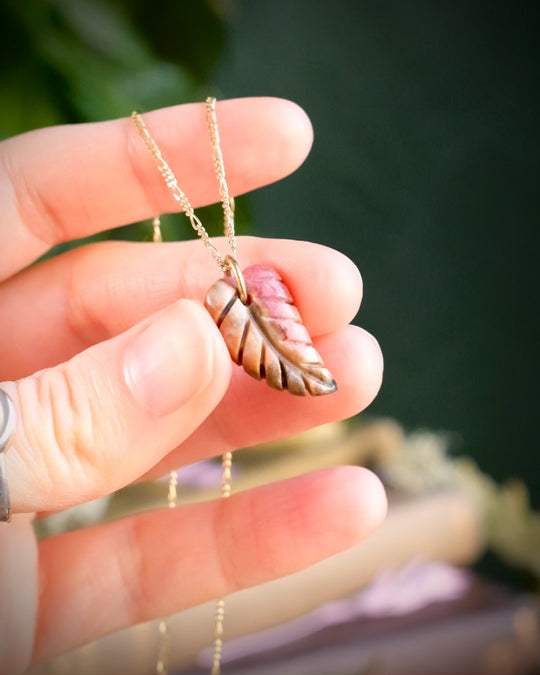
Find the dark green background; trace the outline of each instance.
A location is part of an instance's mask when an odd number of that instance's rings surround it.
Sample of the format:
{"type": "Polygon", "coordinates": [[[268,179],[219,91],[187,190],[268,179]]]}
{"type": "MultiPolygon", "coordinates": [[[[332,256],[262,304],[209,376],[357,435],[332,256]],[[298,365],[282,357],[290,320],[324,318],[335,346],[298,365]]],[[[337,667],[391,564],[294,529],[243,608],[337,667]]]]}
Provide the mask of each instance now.
{"type": "Polygon", "coordinates": [[[521,474],[540,499],[537,418],[538,394],[537,239],[539,180],[539,12],[537,3],[419,2],[275,2],[240,2],[230,30],[230,43],[214,75],[225,95],[268,94],[292,98],[308,111],[315,127],[315,144],[309,160],[296,175],[255,195],[252,201],[259,231],[266,235],[313,239],[345,251],[361,267],[366,297],[356,321],[377,335],[386,360],[384,385],[370,412],[393,416],[408,426],[454,431],[454,450],[471,454],[497,479],[521,474]]]}
{"type": "MultiPolygon", "coordinates": [[[[4,136],[44,124],[101,119],[187,100],[202,100],[208,92],[227,97],[262,94],[292,98],[306,109],[315,127],[315,144],[310,158],[297,174],[244,200],[240,213],[251,211],[251,231],[260,235],[314,239],[344,251],[359,265],[365,281],[365,300],[356,321],[378,336],[386,357],[385,383],[370,413],[395,417],[409,428],[423,427],[453,432],[455,451],[470,454],[494,477],[524,476],[540,503],[540,478],[537,433],[537,262],[536,235],[539,169],[538,4],[519,2],[317,2],[305,0],[202,2],[55,0],[0,3],[1,108],[0,131],[4,136]]],[[[139,238],[148,234],[148,227],[119,230],[114,236],[139,238]]],[[[169,224],[170,236],[186,236],[185,227],[169,224]]]]}

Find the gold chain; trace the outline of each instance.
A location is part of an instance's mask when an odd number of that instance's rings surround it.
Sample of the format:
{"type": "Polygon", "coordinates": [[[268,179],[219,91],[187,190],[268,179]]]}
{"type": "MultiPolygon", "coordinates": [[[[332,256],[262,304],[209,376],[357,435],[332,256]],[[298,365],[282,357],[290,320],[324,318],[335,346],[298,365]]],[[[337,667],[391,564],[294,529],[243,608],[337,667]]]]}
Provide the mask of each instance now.
{"type": "Polygon", "coordinates": [[[160,216],[154,217],[152,222],[153,230],[153,242],[158,243],[163,242],[162,237],[160,216]]]}
{"type": "MultiPolygon", "coordinates": [[[[185,215],[189,220],[193,228],[211,253],[216,262],[225,273],[229,270],[229,265],[211,241],[208,233],[195,213],[190,201],[181,189],[175,176],[148,130],[145,123],[140,115],[134,111],[131,117],[136,126],[143,141],[156,163],[158,169],[163,177],[175,200],[179,202],[185,215]]],[[[206,100],[206,117],[212,150],[212,157],[218,182],[224,217],[224,232],[230,246],[233,258],[236,258],[236,247],[234,223],[234,199],[230,197],[226,180],[223,158],[220,147],[220,141],[215,110],[216,99],[209,96],[206,100]]]]}
{"type": "MultiPolygon", "coordinates": [[[[220,675],[223,644],[224,621],[225,599],[221,598],[216,601],[214,620],[213,660],[211,675],[220,675]]],[[[231,483],[232,477],[231,473],[232,463],[232,452],[227,452],[222,455],[222,473],[221,494],[222,498],[228,498],[231,494],[231,483]]]]}
{"type": "MultiPolygon", "coordinates": [[[[156,665],[156,671],[157,675],[167,675],[170,651],[170,625],[168,617],[164,617],[159,621],[158,628],[158,649],[156,665]]],[[[176,508],[177,504],[177,490],[178,480],[176,471],[171,471],[169,475],[167,500],[169,508],[176,508]]],[[[159,232],[159,238],[156,237],[156,218],[153,222],[154,228],[154,242],[162,241],[160,229],[159,232]]]]}
{"type": "MultiPolygon", "coordinates": [[[[170,627],[168,618],[164,617],[159,621],[158,630],[158,652],[156,664],[156,671],[157,675],[167,675],[170,649],[170,627]]],[[[169,508],[176,508],[177,504],[177,488],[178,480],[176,471],[171,471],[169,475],[167,502],[169,508]]],[[[157,216],[152,219],[153,235],[153,242],[158,243],[163,241],[162,237],[160,217],[157,216]]]]}
{"type": "Polygon", "coordinates": [[[224,217],[224,231],[229,243],[233,258],[236,259],[236,246],[234,222],[234,200],[230,197],[226,180],[224,164],[223,158],[220,146],[220,140],[215,109],[216,103],[216,99],[212,97],[208,97],[205,102],[206,108],[206,117],[212,150],[212,156],[220,193],[224,217]]]}
{"type": "MultiPolygon", "coordinates": [[[[206,118],[212,150],[212,157],[221,199],[224,219],[224,233],[228,241],[233,256],[222,256],[210,240],[208,233],[195,213],[193,208],[187,197],[179,186],[177,180],[147,128],[141,116],[136,112],[132,112],[132,119],[173,196],[182,206],[184,213],[203,242],[210,250],[214,259],[223,271],[236,277],[241,290],[241,285],[238,279],[238,274],[243,284],[236,260],[236,246],[234,222],[234,198],[229,195],[215,111],[216,99],[209,96],[206,100],[206,118]]],[[[216,601],[214,624],[213,657],[211,675],[220,675],[223,641],[225,599],[221,598],[216,601]]],[[[158,652],[156,666],[156,675],[167,675],[170,651],[170,627],[168,618],[162,618],[158,626],[158,652]]],[[[228,498],[231,494],[231,484],[232,452],[222,454],[222,471],[221,494],[222,498],[228,498]]],[[[172,470],[169,477],[168,498],[168,506],[174,509],[177,505],[177,472],[172,470]]],[[[160,220],[157,215],[152,221],[154,242],[162,242],[160,220]]]]}

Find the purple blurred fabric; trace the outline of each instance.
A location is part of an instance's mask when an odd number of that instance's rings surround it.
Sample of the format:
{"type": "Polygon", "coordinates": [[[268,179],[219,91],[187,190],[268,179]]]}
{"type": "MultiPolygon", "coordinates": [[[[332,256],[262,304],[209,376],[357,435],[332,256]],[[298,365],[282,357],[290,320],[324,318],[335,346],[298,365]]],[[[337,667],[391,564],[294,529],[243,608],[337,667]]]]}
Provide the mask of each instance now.
{"type": "MultiPolygon", "coordinates": [[[[439,562],[415,562],[399,570],[382,574],[366,589],[347,598],[329,603],[294,621],[225,643],[222,675],[370,675],[377,673],[388,675],[486,675],[537,675],[540,671],[540,608],[536,598],[523,594],[519,595],[480,579],[471,573],[439,562]]],[[[206,650],[201,654],[199,665],[176,675],[208,675],[211,651],[206,650]]]]}

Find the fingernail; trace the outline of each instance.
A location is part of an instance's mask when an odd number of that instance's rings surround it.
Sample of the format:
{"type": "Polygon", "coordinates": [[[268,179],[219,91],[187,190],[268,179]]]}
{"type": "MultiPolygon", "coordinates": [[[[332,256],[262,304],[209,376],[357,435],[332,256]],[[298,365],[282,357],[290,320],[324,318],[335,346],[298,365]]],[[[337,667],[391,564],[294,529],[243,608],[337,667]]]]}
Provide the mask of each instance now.
{"type": "Polygon", "coordinates": [[[154,318],[151,324],[135,337],[125,350],[124,373],[126,382],[138,403],[155,415],[164,415],[175,411],[207,387],[211,380],[213,369],[213,342],[209,330],[209,319],[203,307],[194,302],[183,299],[154,318]]]}

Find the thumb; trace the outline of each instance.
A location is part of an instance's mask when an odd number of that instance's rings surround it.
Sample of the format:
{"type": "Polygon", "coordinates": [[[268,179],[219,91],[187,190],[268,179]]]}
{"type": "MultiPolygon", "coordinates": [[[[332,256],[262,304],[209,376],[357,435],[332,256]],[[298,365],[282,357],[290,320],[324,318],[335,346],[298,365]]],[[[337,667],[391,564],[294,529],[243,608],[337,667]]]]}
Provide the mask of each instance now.
{"type": "Polygon", "coordinates": [[[6,469],[13,512],[57,510],[107,494],[139,477],[195,430],[222,398],[230,378],[230,357],[217,328],[204,308],[195,301],[181,300],[119,336],[90,348],[65,363],[16,382],[1,383],[0,387],[10,395],[17,410],[17,422],[6,456],[6,469]]]}

